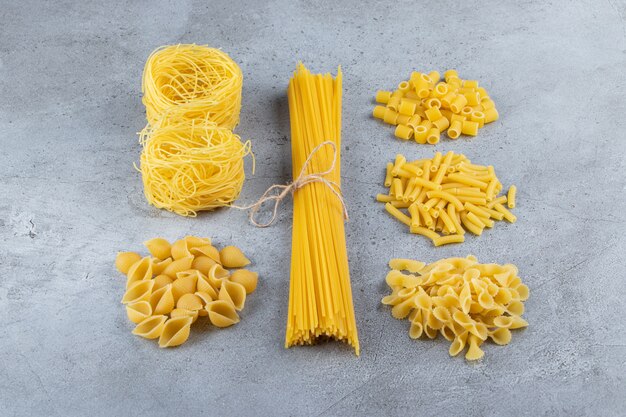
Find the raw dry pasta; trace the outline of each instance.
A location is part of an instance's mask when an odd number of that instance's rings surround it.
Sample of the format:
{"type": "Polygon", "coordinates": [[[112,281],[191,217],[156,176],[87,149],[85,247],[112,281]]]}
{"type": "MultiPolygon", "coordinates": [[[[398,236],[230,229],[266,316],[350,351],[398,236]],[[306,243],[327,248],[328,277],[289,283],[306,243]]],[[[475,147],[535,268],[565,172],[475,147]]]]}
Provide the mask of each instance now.
{"type": "Polygon", "coordinates": [[[127,276],[126,289],[122,299],[128,319],[136,324],[133,334],[150,339],[159,339],[159,347],[173,347],[184,343],[189,336],[191,325],[200,317],[208,317],[209,322],[218,327],[228,327],[239,322],[239,311],[243,310],[247,295],[255,291],[258,281],[258,274],[246,269],[236,269],[230,272],[227,268],[238,268],[249,264],[250,260],[236,246],[226,246],[221,251],[212,245],[211,239],[188,236],[171,244],[163,238],[150,239],[144,243],[153,257],[143,257],[133,252],[119,252],[115,262],[116,268],[127,276]],[[163,264],[167,265],[157,272],[155,266],[163,264]]]}
{"type": "Polygon", "coordinates": [[[411,73],[410,79],[400,83],[394,92],[381,90],[377,91],[375,99],[378,104],[373,111],[373,116],[391,125],[396,125],[395,136],[403,140],[413,139],[420,144],[435,144],[439,142],[441,133],[447,131],[449,139],[456,139],[462,134],[472,136],[477,136],[479,128],[500,118],[494,103],[483,87],[479,87],[476,80],[461,80],[455,70],[445,71],[445,80],[440,81],[440,74],[434,70],[428,74],[416,72],[411,73]]]}
{"type": "Polygon", "coordinates": [[[529,297],[529,289],[522,282],[518,275],[518,269],[514,265],[480,264],[475,257],[470,255],[465,258],[446,258],[430,264],[402,259],[394,259],[390,261],[391,271],[387,274],[386,281],[391,289],[391,294],[384,297],[382,303],[390,306],[392,316],[397,319],[408,319],[410,323],[409,336],[415,340],[425,334],[429,338],[434,340],[439,332],[451,343],[449,350],[450,356],[456,356],[467,347],[466,360],[476,360],[482,358],[484,353],[480,347],[488,338],[498,345],[507,345],[511,339],[511,330],[525,327],[529,324],[521,317],[524,312],[524,301],[529,297]],[[399,269],[412,269],[412,273],[406,274],[399,269]],[[417,272],[415,266],[421,267],[417,272]]]}
{"type": "Polygon", "coordinates": [[[516,221],[516,217],[503,204],[513,197],[513,203],[508,206],[514,206],[516,188],[512,185],[507,195],[498,196],[503,187],[498,179],[492,166],[474,165],[466,156],[450,151],[444,155],[440,152],[435,153],[434,158],[409,161],[402,155],[397,155],[394,163],[388,163],[385,184],[390,184],[388,194],[380,194],[376,196],[377,201],[385,203],[385,210],[392,216],[407,226],[411,233],[423,235],[431,239],[435,246],[464,242],[466,230],[480,236],[485,228],[492,228],[497,220],[505,220],[512,223],[516,221]]]}

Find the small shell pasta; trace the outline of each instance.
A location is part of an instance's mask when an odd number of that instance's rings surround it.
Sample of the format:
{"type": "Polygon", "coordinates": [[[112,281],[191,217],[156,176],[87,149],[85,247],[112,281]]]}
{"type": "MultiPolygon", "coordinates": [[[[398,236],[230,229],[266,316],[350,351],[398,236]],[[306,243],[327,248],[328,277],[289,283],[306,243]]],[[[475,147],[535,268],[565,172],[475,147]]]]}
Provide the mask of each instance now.
{"type": "MultiPolygon", "coordinates": [[[[248,295],[256,290],[258,283],[258,273],[245,269],[235,269],[250,264],[250,260],[235,246],[226,246],[221,251],[211,243],[211,239],[192,236],[186,236],[171,244],[164,238],[154,238],[143,242],[152,256],[144,257],[134,252],[118,252],[115,261],[115,267],[126,276],[126,289],[121,300],[125,307],[128,320],[136,325],[132,333],[147,339],[157,339],[161,348],[180,346],[190,337],[191,325],[201,317],[206,317],[210,323],[219,328],[228,327],[239,322],[239,312],[243,309],[248,295]],[[235,268],[231,272],[227,268],[235,268]]],[[[518,285],[522,294],[525,288],[518,285]]]]}

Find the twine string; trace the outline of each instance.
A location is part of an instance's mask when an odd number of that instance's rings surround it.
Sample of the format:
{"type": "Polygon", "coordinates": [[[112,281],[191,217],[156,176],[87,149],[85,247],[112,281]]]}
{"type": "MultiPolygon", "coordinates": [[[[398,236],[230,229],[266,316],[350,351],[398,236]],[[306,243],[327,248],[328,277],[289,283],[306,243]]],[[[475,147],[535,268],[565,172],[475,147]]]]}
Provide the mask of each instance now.
{"type": "Polygon", "coordinates": [[[325,141],[316,146],[308,156],[303,165],[298,176],[293,182],[286,184],[275,184],[269,187],[255,203],[245,206],[238,206],[234,205],[230,207],[242,210],[249,210],[249,218],[251,223],[257,227],[265,228],[271,225],[276,219],[279,207],[283,199],[288,195],[293,193],[309,184],[318,182],[327,186],[330,191],[334,194],[342,205],[343,215],[345,220],[349,220],[346,204],[341,193],[339,185],[335,182],[324,177],[333,171],[337,162],[337,151],[335,143],[331,141],[325,141]],[[320,149],[327,145],[332,147],[332,164],[326,170],[315,173],[307,174],[305,173],[314,156],[320,149]],[[267,222],[263,223],[258,222],[256,216],[263,204],[270,201],[274,204],[271,217],[267,222]]]}

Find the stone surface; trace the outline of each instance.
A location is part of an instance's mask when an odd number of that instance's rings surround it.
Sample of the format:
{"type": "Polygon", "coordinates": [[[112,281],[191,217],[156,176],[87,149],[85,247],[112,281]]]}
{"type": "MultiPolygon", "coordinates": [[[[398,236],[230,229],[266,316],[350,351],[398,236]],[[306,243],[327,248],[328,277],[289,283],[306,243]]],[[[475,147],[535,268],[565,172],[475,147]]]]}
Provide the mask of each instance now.
{"type": "Polygon", "coordinates": [[[222,415],[389,415],[574,416],[623,415],[626,406],[625,237],[626,1],[462,2],[296,1],[243,2],[167,1],[3,2],[0,8],[0,295],[0,416],[222,415]],[[180,42],[208,43],[229,52],[245,72],[242,120],[236,132],[253,141],[258,171],[245,182],[241,202],[251,202],[271,184],[287,182],[290,173],[289,122],[284,88],[299,59],[316,72],[334,71],[339,63],[345,71],[343,146],[344,193],[353,220],[346,227],[362,355],[358,359],[340,343],[284,350],[283,341],[289,282],[291,202],[284,205],[278,224],[268,229],[253,229],[243,212],[223,210],[194,219],[182,218],[146,205],[140,177],[133,167],[141,151],[135,134],[145,123],[139,81],[146,57],[156,46],[180,42]],[[211,235],[219,245],[236,243],[249,255],[261,277],[258,291],[250,297],[241,324],[225,330],[195,329],[188,343],[178,349],[160,350],[155,343],[134,337],[120,301],[124,280],[112,266],[116,250],[142,250],[141,242],[156,235],[174,239],[188,234],[211,235]],[[487,346],[485,359],[476,365],[448,356],[446,341],[412,341],[407,334],[407,323],[394,320],[379,301],[386,291],[383,280],[390,257],[413,257],[427,261],[472,253],[484,262],[516,263],[532,294],[526,306],[530,328],[515,332],[509,347],[487,346]],[[500,223],[479,238],[469,238],[465,244],[436,248],[389,217],[372,197],[380,191],[384,164],[399,152],[414,158],[430,156],[436,150],[462,152],[478,163],[493,164],[505,186],[515,182],[520,190],[516,225],[500,223]],[[392,129],[370,118],[375,90],[393,87],[413,70],[457,68],[463,77],[482,81],[497,103],[502,118],[472,139],[447,140],[432,148],[394,139],[392,129]]]}

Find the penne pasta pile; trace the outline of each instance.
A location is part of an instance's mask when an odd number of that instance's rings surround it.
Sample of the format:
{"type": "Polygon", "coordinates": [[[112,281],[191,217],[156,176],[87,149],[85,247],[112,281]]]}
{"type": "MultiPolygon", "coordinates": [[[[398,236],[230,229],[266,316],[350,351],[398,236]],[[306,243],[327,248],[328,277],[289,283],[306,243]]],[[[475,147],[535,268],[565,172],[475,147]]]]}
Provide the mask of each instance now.
{"type": "Polygon", "coordinates": [[[422,159],[409,162],[402,154],[397,155],[394,163],[388,162],[384,186],[389,187],[389,194],[378,194],[376,198],[379,202],[383,202],[388,213],[409,227],[411,233],[423,235],[431,239],[435,246],[463,242],[466,230],[476,235],[481,235],[484,229],[493,227],[496,220],[505,220],[512,223],[517,219],[504,205],[506,203],[510,209],[515,207],[516,186],[512,186],[506,195],[498,196],[503,186],[498,179],[492,166],[475,165],[462,154],[455,154],[451,151],[444,156],[438,151],[432,159],[422,159]]]}
{"type": "Polygon", "coordinates": [[[133,252],[118,252],[115,263],[117,269],[127,276],[126,291],[122,299],[129,320],[136,324],[133,334],[149,339],[159,339],[159,346],[163,348],[181,345],[189,338],[191,325],[200,316],[208,316],[210,323],[219,328],[228,327],[240,321],[238,312],[243,309],[247,295],[255,291],[259,274],[242,268],[251,263],[240,250],[233,246],[227,246],[219,250],[211,244],[211,239],[188,236],[171,244],[163,238],[155,238],[144,242],[152,256],[143,257],[133,252]],[[227,269],[236,269],[233,273],[227,269]]]}
{"type": "Polygon", "coordinates": [[[529,288],[521,282],[516,265],[480,264],[473,255],[465,258],[453,258],[443,259],[428,265],[423,262],[406,259],[392,259],[389,263],[391,270],[385,280],[393,292],[382,299],[382,303],[392,307],[391,314],[396,319],[408,318],[411,323],[409,334],[411,338],[416,339],[424,335],[433,340],[440,332],[450,343],[449,354],[454,357],[468,348],[465,356],[467,360],[478,360],[485,354],[479,346],[488,339],[499,345],[509,344],[512,336],[510,330],[526,327],[528,323],[521,317],[524,312],[524,302],[529,295],[529,288]]]}
{"type": "Polygon", "coordinates": [[[379,104],[373,109],[373,116],[391,125],[396,125],[395,136],[404,140],[414,139],[419,144],[435,144],[439,142],[441,133],[447,132],[449,139],[456,139],[461,135],[477,136],[479,128],[498,119],[499,115],[492,100],[484,87],[480,87],[477,80],[461,80],[455,70],[449,70],[444,73],[444,81],[440,81],[440,74],[436,71],[427,73],[412,72],[409,81],[402,81],[395,91],[378,91],[375,99],[379,104]]]}

